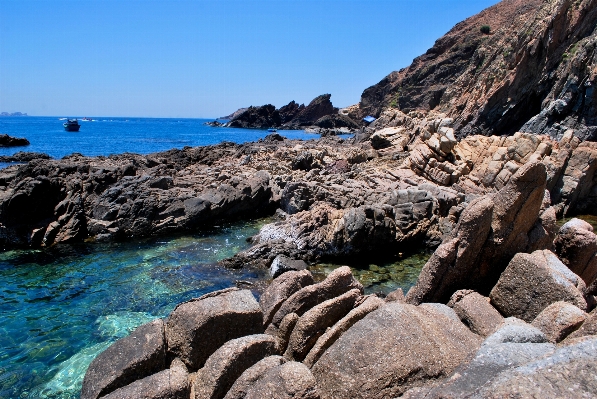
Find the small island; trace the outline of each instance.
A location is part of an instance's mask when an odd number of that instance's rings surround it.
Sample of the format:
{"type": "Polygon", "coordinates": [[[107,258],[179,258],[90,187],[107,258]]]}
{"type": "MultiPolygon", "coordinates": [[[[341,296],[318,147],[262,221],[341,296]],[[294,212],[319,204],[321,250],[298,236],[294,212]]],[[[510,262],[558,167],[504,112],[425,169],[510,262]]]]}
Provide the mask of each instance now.
{"type": "Polygon", "coordinates": [[[0,147],[7,147],[26,146],[30,145],[30,142],[25,138],[18,138],[10,136],[7,134],[0,134],[0,147]]]}

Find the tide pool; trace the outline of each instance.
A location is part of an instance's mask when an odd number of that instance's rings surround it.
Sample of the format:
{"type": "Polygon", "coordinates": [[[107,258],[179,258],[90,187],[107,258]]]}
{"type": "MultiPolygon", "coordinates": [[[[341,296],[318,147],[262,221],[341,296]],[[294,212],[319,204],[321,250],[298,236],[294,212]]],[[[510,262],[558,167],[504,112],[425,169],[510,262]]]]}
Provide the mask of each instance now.
{"type": "Polygon", "coordinates": [[[126,335],[138,326],[159,317],[166,317],[176,304],[212,291],[234,286],[236,281],[257,282],[269,278],[264,270],[229,270],[217,266],[216,262],[248,247],[247,238],[255,234],[267,219],[221,226],[190,236],[153,239],[127,243],[63,245],[45,250],[11,251],[0,253],[0,398],[78,398],[83,376],[89,363],[112,342],[126,335]]]}

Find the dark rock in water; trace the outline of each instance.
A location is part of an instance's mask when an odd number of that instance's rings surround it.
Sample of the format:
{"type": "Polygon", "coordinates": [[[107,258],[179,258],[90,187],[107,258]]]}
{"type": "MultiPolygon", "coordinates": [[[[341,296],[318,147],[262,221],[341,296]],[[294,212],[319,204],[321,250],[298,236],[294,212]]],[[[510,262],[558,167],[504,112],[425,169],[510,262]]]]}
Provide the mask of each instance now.
{"type": "Polygon", "coordinates": [[[215,121],[207,122],[205,122],[205,126],[206,125],[213,127],[221,127],[225,124],[220,122],[216,120],[215,121]]]}
{"type": "Polygon", "coordinates": [[[258,380],[247,391],[243,399],[262,399],[266,398],[279,399],[320,399],[317,386],[317,382],[309,369],[301,363],[295,362],[288,362],[284,364],[270,369],[258,380]]]}
{"type": "Polygon", "coordinates": [[[276,344],[275,340],[272,336],[265,334],[256,334],[234,339],[224,344],[206,360],[204,367],[198,373],[194,383],[195,399],[219,399],[223,398],[234,383],[241,375],[247,369],[266,357],[276,354],[276,344]]]}
{"type": "Polygon", "coordinates": [[[326,115],[337,114],[338,109],[333,106],[330,100],[332,94],[323,94],[314,99],[290,121],[284,124],[284,128],[297,129],[307,126],[311,126],[318,120],[326,115]]]}
{"type": "Polygon", "coordinates": [[[102,399],[136,399],[140,398],[149,399],[188,399],[191,393],[191,389],[188,378],[189,378],[187,371],[182,362],[178,361],[168,369],[157,373],[136,381],[124,387],[118,389],[107,395],[102,397],[102,399]]]}
{"type": "Polygon", "coordinates": [[[339,114],[333,114],[329,115],[326,115],[318,119],[313,125],[322,128],[330,129],[339,128],[359,129],[360,127],[359,125],[347,116],[339,114]]]}
{"type": "Polygon", "coordinates": [[[263,317],[259,305],[250,291],[231,288],[204,295],[204,296],[180,304],[170,313],[166,325],[166,336],[169,358],[179,357],[192,372],[202,367],[207,359],[223,344],[229,340],[252,334],[259,334],[263,332],[263,317]]]}
{"type": "Polygon", "coordinates": [[[269,104],[257,107],[250,107],[227,123],[225,125],[226,127],[249,128],[253,128],[266,129],[272,127],[276,127],[280,126],[281,122],[280,114],[273,105],[269,104]]]}
{"type": "Polygon", "coordinates": [[[307,269],[308,266],[307,263],[302,260],[291,259],[284,255],[278,255],[271,264],[270,269],[270,274],[274,279],[284,273],[291,271],[299,271],[307,269]]]}
{"type": "Polygon", "coordinates": [[[0,134],[0,147],[6,147],[25,146],[30,145],[30,142],[25,138],[20,138],[12,137],[6,134],[0,134]]]}
{"type": "Polygon", "coordinates": [[[44,153],[28,152],[24,152],[20,151],[10,156],[0,156],[0,162],[28,162],[35,159],[50,159],[51,157],[44,153]]]}
{"type": "Polygon", "coordinates": [[[85,375],[81,392],[81,399],[96,399],[104,396],[135,381],[149,376],[166,368],[166,347],[163,320],[159,319],[147,324],[140,326],[129,335],[117,341],[96,357],[90,365],[85,375]]]}

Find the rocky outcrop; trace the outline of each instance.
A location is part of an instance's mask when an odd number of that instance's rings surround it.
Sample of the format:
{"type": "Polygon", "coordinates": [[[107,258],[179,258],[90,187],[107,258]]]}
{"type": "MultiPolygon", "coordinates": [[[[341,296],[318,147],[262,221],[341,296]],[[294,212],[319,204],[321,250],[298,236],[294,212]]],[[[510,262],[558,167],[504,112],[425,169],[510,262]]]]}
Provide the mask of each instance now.
{"type": "Polygon", "coordinates": [[[245,399],[260,399],[264,398],[281,399],[321,399],[317,387],[317,382],[308,368],[301,363],[295,362],[287,362],[287,363],[271,369],[266,372],[264,376],[257,381],[246,393],[245,399]]]}
{"type": "Polygon", "coordinates": [[[0,147],[6,147],[25,146],[30,145],[30,142],[25,138],[18,138],[10,136],[7,134],[0,134],[0,147]]]}
{"type": "Polygon", "coordinates": [[[269,104],[257,107],[251,106],[228,122],[223,125],[227,127],[267,129],[273,127],[278,127],[281,123],[281,118],[279,113],[273,105],[269,104]]]}
{"type": "Polygon", "coordinates": [[[553,303],[547,307],[533,320],[532,325],[542,331],[550,342],[557,343],[561,341],[571,333],[579,328],[583,324],[587,317],[586,313],[581,310],[577,307],[567,302],[560,301],[553,303]]]}
{"type": "Polygon", "coordinates": [[[454,127],[459,138],[474,134],[511,134],[518,131],[546,134],[559,139],[569,127],[579,138],[595,140],[596,130],[596,93],[593,89],[595,58],[593,50],[597,35],[595,28],[597,13],[594,0],[574,2],[569,0],[547,1],[505,0],[456,25],[422,56],[416,58],[410,66],[390,74],[378,83],[363,92],[359,106],[361,117],[367,115],[380,116],[384,110],[397,109],[409,115],[414,112],[441,111],[454,120],[454,127]],[[479,28],[484,25],[490,26],[491,34],[484,34],[479,28]]]}

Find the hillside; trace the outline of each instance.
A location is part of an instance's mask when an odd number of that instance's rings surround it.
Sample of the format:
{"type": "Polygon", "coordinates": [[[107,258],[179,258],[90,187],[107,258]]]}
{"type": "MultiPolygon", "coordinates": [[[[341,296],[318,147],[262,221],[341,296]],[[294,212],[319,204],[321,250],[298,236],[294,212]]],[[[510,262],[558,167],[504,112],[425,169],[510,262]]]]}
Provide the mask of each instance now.
{"type": "Polygon", "coordinates": [[[409,67],[391,73],[378,83],[363,92],[360,103],[360,116],[370,115],[379,116],[384,109],[397,108],[403,112],[436,110],[454,118],[455,131],[460,138],[473,134],[502,135],[522,131],[549,135],[557,140],[570,127],[580,139],[597,140],[597,118],[594,86],[597,67],[595,48],[597,41],[597,0],[505,0],[456,25],[424,54],[416,58],[409,67]],[[481,26],[490,26],[489,34],[481,32],[481,26]]]}

